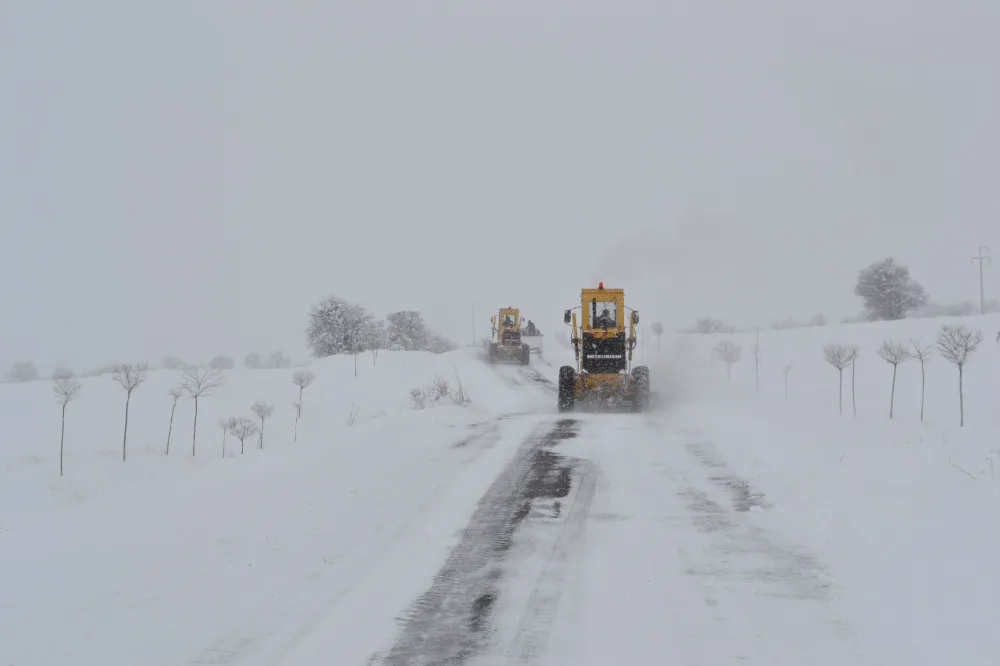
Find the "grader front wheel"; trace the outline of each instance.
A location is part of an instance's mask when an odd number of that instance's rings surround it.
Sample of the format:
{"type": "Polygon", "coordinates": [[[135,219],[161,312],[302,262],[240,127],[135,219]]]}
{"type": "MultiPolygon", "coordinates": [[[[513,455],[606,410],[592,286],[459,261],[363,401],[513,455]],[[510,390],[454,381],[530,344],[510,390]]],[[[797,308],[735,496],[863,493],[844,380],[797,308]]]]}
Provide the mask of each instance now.
{"type": "Polygon", "coordinates": [[[558,408],[561,413],[573,410],[575,403],[575,386],[576,376],[575,369],[570,366],[562,366],[559,371],[558,388],[558,408]]]}

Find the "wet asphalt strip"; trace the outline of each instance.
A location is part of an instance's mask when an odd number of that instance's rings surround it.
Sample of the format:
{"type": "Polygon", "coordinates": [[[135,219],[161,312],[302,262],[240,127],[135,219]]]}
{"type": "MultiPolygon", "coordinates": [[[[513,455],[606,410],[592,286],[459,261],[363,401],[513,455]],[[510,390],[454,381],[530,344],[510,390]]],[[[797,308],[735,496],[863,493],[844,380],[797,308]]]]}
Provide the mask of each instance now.
{"type": "Polygon", "coordinates": [[[576,436],[578,423],[571,419],[562,419],[543,435],[526,438],[513,460],[480,500],[476,511],[429,588],[413,605],[402,620],[394,645],[384,653],[375,655],[369,661],[369,666],[461,666],[487,647],[490,616],[496,601],[501,577],[500,563],[511,546],[518,527],[531,511],[532,503],[540,499],[560,499],[569,494],[573,477],[571,463],[553,450],[559,442],[576,436]]]}

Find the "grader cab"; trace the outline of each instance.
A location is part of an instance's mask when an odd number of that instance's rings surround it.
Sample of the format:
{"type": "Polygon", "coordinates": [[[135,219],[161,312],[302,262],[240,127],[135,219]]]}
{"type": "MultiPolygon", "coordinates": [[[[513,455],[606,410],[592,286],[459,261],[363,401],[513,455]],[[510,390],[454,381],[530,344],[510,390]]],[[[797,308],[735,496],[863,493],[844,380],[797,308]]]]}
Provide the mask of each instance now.
{"type": "Polygon", "coordinates": [[[626,407],[636,412],[644,411],[649,399],[649,371],[647,366],[632,367],[631,362],[636,343],[635,327],[639,321],[639,312],[625,307],[623,289],[606,289],[601,281],[596,289],[581,289],[581,306],[565,310],[564,322],[572,327],[571,341],[577,366],[562,366],[559,371],[558,406],[560,412],[572,411],[577,405],[583,407],[626,407]],[[630,313],[626,320],[626,309],[630,313]]]}
{"type": "Polygon", "coordinates": [[[500,309],[498,315],[491,316],[491,339],[487,343],[486,353],[490,363],[517,363],[525,365],[530,364],[530,345],[521,339],[521,324],[519,308],[506,307],[500,309]]]}

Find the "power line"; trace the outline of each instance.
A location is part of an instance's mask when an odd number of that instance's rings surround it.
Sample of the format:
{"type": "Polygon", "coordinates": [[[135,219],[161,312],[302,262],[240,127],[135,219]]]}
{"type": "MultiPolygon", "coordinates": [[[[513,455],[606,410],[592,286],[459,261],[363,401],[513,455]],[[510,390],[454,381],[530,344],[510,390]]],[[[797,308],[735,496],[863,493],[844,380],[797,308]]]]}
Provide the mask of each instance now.
{"type": "Polygon", "coordinates": [[[991,263],[991,259],[989,256],[989,247],[985,246],[979,246],[978,251],[978,255],[971,257],[971,261],[979,261],[980,285],[981,307],[981,314],[985,315],[984,283],[983,270],[984,262],[988,262],[991,263]]]}

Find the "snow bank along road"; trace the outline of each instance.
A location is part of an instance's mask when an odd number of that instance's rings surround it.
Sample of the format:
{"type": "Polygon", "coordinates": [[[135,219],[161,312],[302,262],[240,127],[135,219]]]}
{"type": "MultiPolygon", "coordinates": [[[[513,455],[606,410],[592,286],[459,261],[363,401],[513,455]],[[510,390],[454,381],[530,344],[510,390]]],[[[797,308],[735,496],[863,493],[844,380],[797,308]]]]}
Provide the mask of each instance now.
{"type": "Polygon", "coordinates": [[[811,666],[890,663],[870,660],[817,555],[755,525],[751,514],[767,500],[729,471],[699,427],[669,414],[554,414],[550,379],[535,369],[497,368],[503,382],[524,386],[532,412],[489,415],[454,407],[403,414],[353,429],[335,448],[317,447],[236,460],[180,482],[173,479],[53,514],[0,535],[0,581],[4,602],[0,619],[0,663],[31,665],[237,664],[243,666],[493,664],[807,664],[811,666]]]}

